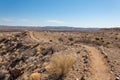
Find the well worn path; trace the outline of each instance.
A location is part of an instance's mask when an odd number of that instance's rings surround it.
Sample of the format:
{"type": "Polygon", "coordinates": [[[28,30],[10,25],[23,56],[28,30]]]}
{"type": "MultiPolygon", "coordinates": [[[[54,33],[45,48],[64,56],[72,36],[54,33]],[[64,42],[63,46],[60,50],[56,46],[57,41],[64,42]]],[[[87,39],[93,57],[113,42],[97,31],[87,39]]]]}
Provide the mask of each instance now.
{"type": "Polygon", "coordinates": [[[90,60],[91,64],[90,62],[90,72],[93,74],[86,80],[114,80],[111,73],[110,72],[108,67],[105,62],[105,60],[104,60],[102,55],[101,55],[100,51],[96,49],[96,48],[91,46],[83,45],[84,47],[88,49],[90,57],[91,62],[90,60]]]}
{"type": "Polygon", "coordinates": [[[33,31],[29,31],[29,34],[30,38],[37,42],[41,42],[36,38],[34,36],[34,35],[33,31]]]}
{"type": "MultiPolygon", "coordinates": [[[[90,71],[92,74],[93,75],[89,76],[87,80],[115,80],[113,77],[113,76],[110,72],[109,68],[106,63],[105,60],[102,55],[100,51],[94,47],[86,45],[81,45],[84,46],[87,50],[88,48],[89,53],[90,63],[90,71]]],[[[32,31],[30,31],[29,34],[32,39],[38,42],[40,41],[38,39],[34,37],[34,35],[32,31]]]]}

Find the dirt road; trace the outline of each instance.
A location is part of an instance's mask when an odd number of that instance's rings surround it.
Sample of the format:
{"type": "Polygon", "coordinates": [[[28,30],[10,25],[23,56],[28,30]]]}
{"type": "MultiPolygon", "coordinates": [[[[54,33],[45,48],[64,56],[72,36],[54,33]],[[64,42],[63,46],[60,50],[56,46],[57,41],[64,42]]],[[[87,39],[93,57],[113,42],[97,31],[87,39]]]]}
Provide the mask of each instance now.
{"type": "Polygon", "coordinates": [[[108,67],[105,62],[105,60],[104,60],[102,55],[101,55],[100,51],[99,51],[94,47],[89,46],[85,45],[83,45],[84,47],[88,49],[89,53],[90,57],[89,55],[91,61],[89,62],[91,62],[90,65],[90,72],[92,73],[92,77],[91,75],[87,80],[114,80],[110,72],[108,67]]]}

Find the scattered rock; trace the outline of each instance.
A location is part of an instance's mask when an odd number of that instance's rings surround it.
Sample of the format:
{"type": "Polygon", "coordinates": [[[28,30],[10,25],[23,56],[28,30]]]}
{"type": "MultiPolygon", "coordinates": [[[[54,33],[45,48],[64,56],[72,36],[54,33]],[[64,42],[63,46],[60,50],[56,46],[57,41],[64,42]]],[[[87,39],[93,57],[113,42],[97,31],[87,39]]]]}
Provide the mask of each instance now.
{"type": "Polygon", "coordinates": [[[16,79],[23,74],[23,70],[19,69],[12,69],[14,70],[9,70],[10,75],[9,80],[15,80],[16,79]]]}
{"type": "Polygon", "coordinates": [[[41,54],[45,56],[45,55],[49,54],[53,54],[54,52],[54,51],[52,47],[50,47],[46,49],[42,49],[42,50],[41,54]]]}
{"type": "Polygon", "coordinates": [[[4,73],[0,71],[0,80],[4,80],[5,78],[5,73],[4,73]]]}
{"type": "Polygon", "coordinates": [[[118,78],[117,76],[115,80],[120,80],[119,76],[118,78]]]}
{"type": "Polygon", "coordinates": [[[86,80],[83,75],[80,80],[86,80]]]}

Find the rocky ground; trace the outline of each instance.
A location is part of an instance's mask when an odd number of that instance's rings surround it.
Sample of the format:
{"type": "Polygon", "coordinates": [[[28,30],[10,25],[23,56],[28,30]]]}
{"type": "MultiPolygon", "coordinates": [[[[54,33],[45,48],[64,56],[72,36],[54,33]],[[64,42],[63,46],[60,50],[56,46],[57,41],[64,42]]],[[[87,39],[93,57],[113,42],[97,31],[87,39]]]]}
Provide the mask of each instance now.
{"type": "Polygon", "coordinates": [[[120,80],[120,30],[117,30],[112,29],[108,30],[102,30],[90,32],[91,31],[77,32],[62,32],[46,31],[38,32],[34,31],[16,32],[4,32],[0,33],[0,80],[120,80]],[[58,54],[61,56],[62,53],[62,58],[57,56],[57,65],[62,64],[56,68],[52,69],[51,66],[52,58],[58,54]],[[65,58],[64,54],[69,55],[71,55],[70,58],[65,58]],[[72,61],[74,62],[72,65],[72,61]],[[55,73],[56,71],[56,74],[52,74],[55,73]],[[70,68],[68,67],[71,66],[70,68]]]}

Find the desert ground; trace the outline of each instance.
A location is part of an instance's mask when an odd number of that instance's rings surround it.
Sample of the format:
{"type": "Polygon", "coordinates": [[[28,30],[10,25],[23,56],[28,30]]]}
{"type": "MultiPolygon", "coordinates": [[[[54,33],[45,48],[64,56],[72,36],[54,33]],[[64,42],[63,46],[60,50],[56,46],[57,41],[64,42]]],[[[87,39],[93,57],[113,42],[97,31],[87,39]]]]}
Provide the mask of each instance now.
{"type": "Polygon", "coordinates": [[[39,31],[32,30],[12,31],[6,31],[2,30],[0,33],[0,80],[120,80],[120,29],[118,28],[116,29],[103,29],[91,31],[87,30],[83,31],[57,31],[53,30],[53,31],[49,30],[39,31]]]}

